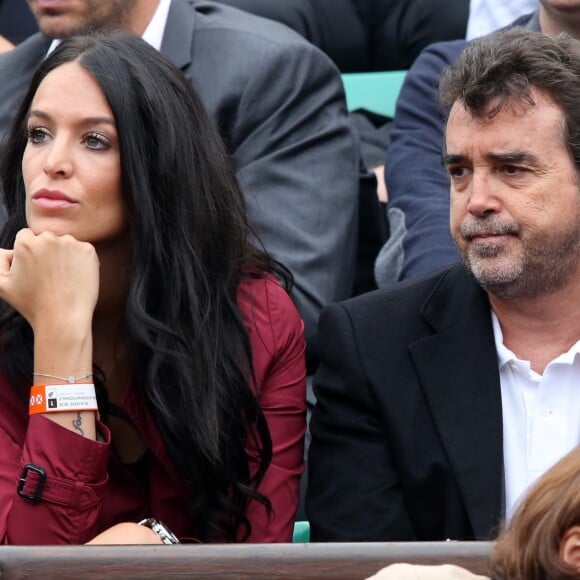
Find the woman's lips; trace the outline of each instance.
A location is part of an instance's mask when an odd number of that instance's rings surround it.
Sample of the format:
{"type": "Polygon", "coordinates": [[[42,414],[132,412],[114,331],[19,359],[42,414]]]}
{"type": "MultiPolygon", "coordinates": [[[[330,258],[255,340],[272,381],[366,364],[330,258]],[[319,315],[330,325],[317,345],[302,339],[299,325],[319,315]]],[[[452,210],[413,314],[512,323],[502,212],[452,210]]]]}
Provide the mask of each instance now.
{"type": "Polygon", "coordinates": [[[70,198],[65,194],[59,191],[43,189],[36,192],[33,196],[32,200],[36,206],[46,209],[63,209],[71,207],[77,204],[77,202],[70,198]]]}

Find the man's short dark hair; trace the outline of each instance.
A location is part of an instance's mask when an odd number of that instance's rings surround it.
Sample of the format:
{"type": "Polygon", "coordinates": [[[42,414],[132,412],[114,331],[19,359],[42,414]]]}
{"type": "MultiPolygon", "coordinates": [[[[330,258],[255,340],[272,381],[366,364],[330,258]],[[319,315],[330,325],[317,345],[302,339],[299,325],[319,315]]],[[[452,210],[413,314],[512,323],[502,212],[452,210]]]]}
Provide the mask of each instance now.
{"type": "Polygon", "coordinates": [[[562,108],[564,115],[563,136],[576,166],[580,170],[580,42],[565,34],[552,36],[519,28],[512,29],[488,35],[470,43],[455,63],[443,71],[439,87],[440,101],[449,110],[458,99],[475,118],[493,118],[511,101],[520,101],[531,105],[535,104],[531,91],[532,86],[544,90],[554,102],[562,108]],[[487,110],[490,102],[497,99],[497,104],[491,110],[487,110]]]}

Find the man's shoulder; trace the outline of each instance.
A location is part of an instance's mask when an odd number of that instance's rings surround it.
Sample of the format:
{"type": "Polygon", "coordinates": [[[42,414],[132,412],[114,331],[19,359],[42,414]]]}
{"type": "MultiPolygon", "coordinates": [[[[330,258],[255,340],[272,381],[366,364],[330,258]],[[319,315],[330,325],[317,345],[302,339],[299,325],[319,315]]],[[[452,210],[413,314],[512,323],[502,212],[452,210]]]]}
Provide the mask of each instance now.
{"type": "Polygon", "coordinates": [[[4,136],[10,125],[13,117],[26,91],[33,73],[46,54],[50,41],[39,33],[29,38],[7,53],[0,55],[0,139],[4,136]]]}
{"type": "Polygon", "coordinates": [[[468,328],[476,332],[486,331],[489,320],[489,302],[485,292],[462,264],[456,264],[416,280],[393,283],[391,286],[326,307],[321,316],[321,327],[326,334],[325,339],[330,341],[337,328],[342,328],[345,333],[350,334],[363,352],[379,358],[385,356],[385,351],[403,353],[411,343],[444,332],[458,336],[468,328]]]}
{"type": "MultiPolygon", "coordinates": [[[[454,40],[440,41],[429,45],[423,49],[410,69],[410,74],[414,71],[435,66],[440,69],[447,65],[454,63],[465,48],[472,42],[465,39],[458,39],[454,40]]],[[[537,17],[536,13],[531,13],[520,17],[503,30],[518,26],[524,27],[530,26],[537,17]]]]}
{"type": "Polygon", "coordinates": [[[387,315],[390,319],[408,320],[417,315],[433,300],[438,299],[442,302],[453,299],[454,294],[461,294],[464,288],[473,288],[478,292],[479,288],[473,279],[461,264],[456,264],[426,275],[417,279],[395,282],[381,289],[349,299],[340,303],[353,318],[360,318],[371,321],[387,315]]]}
{"type": "Polygon", "coordinates": [[[11,71],[20,72],[30,69],[34,70],[46,53],[51,42],[39,32],[16,46],[13,50],[0,54],[0,69],[3,75],[11,71]]]}
{"type": "Polygon", "coordinates": [[[295,31],[282,24],[227,5],[205,0],[173,0],[174,4],[181,3],[194,12],[192,16],[195,20],[194,36],[203,36],[206,32],[211,34],[213,38],[220,38],[226,43],[237,37],[242,36],[248,45],[261,45],[273,47],[282,47],[290,45],[308,50],[315,48],[295,31]]]}
{"type": "Polygon", "coordinates": [[[211,116],[218,120],[222,132],[234,150],[250,135],[255,135],[254,143],[265,143],[272,128],[283,138],[298,139],[299,132],[287,133],[289,126],[295,131],[306,130],[309,140],[315,127],[329,135],[328,119],[340,123],[340,135],[346,135],[347,116],[343,104],[344,95],[339,71],[328,57],[295,32],[283,25],[218,3],[198,0],[173,0],[169,13],[161,51],[187,74],[211,116]],[[272,121],[268,130],[254,133],[255,124],[272,121]],[[285,118],[274,123],[272,119],[283,106],[285,118]],[[302,123],[303,111],[308,111],[308,120],[302,123]]]}
{"type": "Polygon", "coordinates": [[[468,46],[469,42],[463,39],[444,41],[434,43],[429,45],[423,49],[415,61],[410,70],[410,74],[427,68],[429,69],[434,68],[440,71],[443,67],[455,62],[463,50],[468,46]]]}
{"type": "Polygon", "coordinates": [[[290,86],[309,90],[313,85],[324,84],[337,95],[342,87],[339,71],[327,56],[297,33],[282,24],[225,5],[203,0],[172,0],[161,51],[190,76],[204,101],[204,95],[214,103],[205,102],[210,111],[216,108],[216,95],[223,94],[227,99],[234,98],[249,89],[253,100],[259,99],[264,87],[268,87],[267,94],[287,93],[290,86]],[[278,83],[271,83],[274,77],[278,79],[278,83]]]}

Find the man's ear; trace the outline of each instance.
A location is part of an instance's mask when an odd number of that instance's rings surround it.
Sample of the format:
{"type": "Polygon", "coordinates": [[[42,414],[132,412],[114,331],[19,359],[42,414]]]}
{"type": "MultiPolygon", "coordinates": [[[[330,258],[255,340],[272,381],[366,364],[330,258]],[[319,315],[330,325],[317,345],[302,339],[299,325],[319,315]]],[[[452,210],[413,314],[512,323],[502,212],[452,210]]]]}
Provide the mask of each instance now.
{"type": "Polygon", "coordinates": [[[559,552],[561,560],[573,566],[580,571],[580,525],[575,525],[568,529],[564,534],[561,540],[559,552]]]}

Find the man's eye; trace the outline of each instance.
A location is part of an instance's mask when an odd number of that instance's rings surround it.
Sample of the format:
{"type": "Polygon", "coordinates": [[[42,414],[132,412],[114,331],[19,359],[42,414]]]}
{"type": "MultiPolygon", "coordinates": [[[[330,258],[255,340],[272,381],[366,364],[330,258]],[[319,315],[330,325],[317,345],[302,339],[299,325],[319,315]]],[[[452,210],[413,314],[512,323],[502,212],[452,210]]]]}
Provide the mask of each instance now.
{"type": "Polygon", "coordinates": [[[448,172],[451,177],[458,178],[464,177],[467,174],[468,170],[466,167],[455,166],[457,167],[449,167],[448,172]]]}
{"type": "Polygon", "coordinates": [[[509,175],[514,175],[519,173],[523,171],[523,168],[513,165],[505,165],[503,168],[504,172],[509,175]]]}

